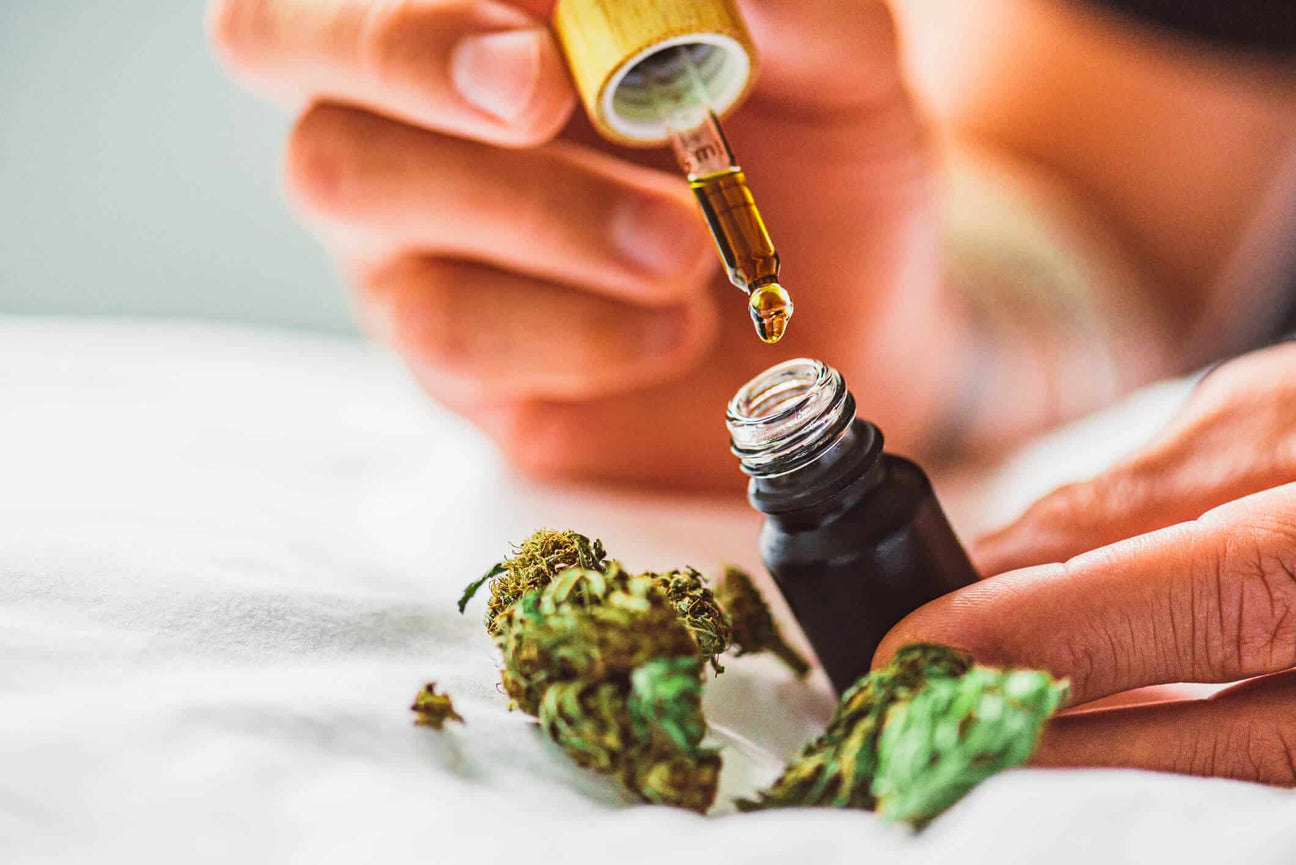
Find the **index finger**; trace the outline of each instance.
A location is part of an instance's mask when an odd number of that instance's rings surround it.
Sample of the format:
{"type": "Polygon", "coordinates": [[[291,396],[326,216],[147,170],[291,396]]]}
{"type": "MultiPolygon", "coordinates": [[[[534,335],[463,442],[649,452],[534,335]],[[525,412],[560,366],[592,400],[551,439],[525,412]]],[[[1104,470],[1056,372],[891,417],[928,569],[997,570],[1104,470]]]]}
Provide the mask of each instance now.
{"type": "Polygon", "coordinates": [[[1057,564],[1022,569],[985,580],[920,608],[894,628],[879,647],[875,662],[887,659],[901,644],[932,640],[964,648],[980,661],[1004,665],[1038,667],[1072,679],[1073,702],[1080,703],[1141,686],[1178,682],[1229,682],[1296,666],[1296,484],[1288,484],[1223,505],[1195,520],[1121,542],[1057,564]]]}
{"type": "Polygon", "coordinates": [[[257,89],[290,93],[303,99],[345,102],[440,132],[508,146],[531,146],[553,137],[564,125],[574,104],[574,95],[559,48],[543,21],[512,5],[492,0],[407,0],[401,3],[378,0],[212,0],[207,25],[217,51],[234,71],[257,89]]]}

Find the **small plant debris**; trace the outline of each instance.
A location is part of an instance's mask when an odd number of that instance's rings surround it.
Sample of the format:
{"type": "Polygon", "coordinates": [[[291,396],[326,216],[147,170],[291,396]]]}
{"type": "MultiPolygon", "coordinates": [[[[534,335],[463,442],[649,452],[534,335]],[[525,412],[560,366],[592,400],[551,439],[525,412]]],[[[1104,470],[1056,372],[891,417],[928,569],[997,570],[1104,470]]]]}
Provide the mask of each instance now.
{"type": "Polygon", "coordinates": [[[455,711],[450,695],[437,693],[435,681],[427,684],[417,695],[411,709],[416,715],[415,724],[441,730],[447,721],[454,721],[461,724],[465,723],[464,719],[455,711]]]}

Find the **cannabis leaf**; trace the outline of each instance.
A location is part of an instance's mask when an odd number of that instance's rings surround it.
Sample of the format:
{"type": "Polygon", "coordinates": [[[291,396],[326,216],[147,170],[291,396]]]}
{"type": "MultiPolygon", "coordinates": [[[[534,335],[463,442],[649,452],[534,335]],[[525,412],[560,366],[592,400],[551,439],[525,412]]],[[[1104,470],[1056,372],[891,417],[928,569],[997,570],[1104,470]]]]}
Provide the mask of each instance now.
{"type": "Polygon", "coordinates": [[[496,563],[487,573],[467,586],[458,602],[458,609],[461,614],[465,613],[467,605],[481,587],[491,579],[505,572],[505,563],[501,561],[496,563]]]}

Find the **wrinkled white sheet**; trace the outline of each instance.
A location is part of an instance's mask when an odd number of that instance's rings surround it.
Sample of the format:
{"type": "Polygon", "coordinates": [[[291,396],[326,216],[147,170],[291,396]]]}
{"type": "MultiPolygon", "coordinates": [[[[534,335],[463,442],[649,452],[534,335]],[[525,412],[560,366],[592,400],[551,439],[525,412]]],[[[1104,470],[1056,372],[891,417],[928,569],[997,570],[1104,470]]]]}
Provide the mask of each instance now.
{"type": "MultiPolygon", "coordinates": [[[[1296,796],[1252,785],[1129,772],[1015,771],[994,779],[917,837],[859,812],[787,811],[706,818],[628,803],[607,782],[571,767],[495,689],[496,659],[475,611],[461,618],[453,607],[463,584],[539,524],[580,527],[636,567],[754,562],[755,519],[745,506],[519,485],[469,428],[425,404],[391,360],[358,343],[211,326],[0,319],[0,862],[653,862],[1296,862],[1296,796]],[[468,723],[439,733],[414,727],[406,706],[427,678],[449,690],[468,723]]],[[[725,794],[747,792],[821,725],[832,703],[821,679],[799,684],[764,659],[742,659],[708,687],[707,706],[728,756],[725,794]]],[[[954,514],[1003,517],[1063,474],[1084,474],[1157,426],[1182,389],[1172,389],[1046,442],[952,502],[954,514]]]]}

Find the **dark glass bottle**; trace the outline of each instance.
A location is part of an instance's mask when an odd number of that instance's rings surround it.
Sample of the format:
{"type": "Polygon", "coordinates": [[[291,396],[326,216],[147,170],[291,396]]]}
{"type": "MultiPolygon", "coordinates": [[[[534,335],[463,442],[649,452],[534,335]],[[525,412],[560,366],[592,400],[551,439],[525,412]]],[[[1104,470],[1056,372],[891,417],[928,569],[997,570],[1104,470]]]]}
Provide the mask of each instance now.
{"type": "Polygon", "coordinates": [[[837,692],[844,691],[869,670],[872,657],[884,634],[907,614],[931,600],[976,581],[974,568],[949,524],[924,472],[911,461],[883,452],[883,435],[875,425],[855,417],[855,403],[840,374],[819,361],[800,359],[774,366],[744,386],[730,403],[726,417],[734,451],[750,478],[749,501],[767,516],[760,539],[763,560],[813,646],[837,692]]]}

